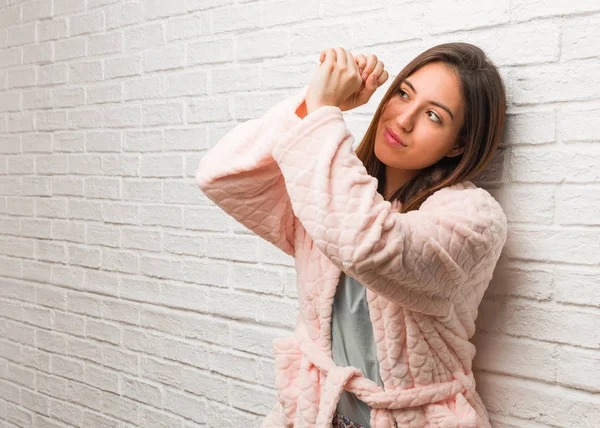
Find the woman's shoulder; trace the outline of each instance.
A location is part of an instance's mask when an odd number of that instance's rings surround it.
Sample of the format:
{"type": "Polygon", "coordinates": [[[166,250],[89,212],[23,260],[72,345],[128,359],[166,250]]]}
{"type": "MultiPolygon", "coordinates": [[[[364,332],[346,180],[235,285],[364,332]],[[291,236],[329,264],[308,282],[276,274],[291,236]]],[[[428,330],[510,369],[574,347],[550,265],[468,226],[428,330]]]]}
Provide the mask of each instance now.
{"type": "MultiPolygon", "coordinates": [[[[478,186],[468,179],[443,188],[438,190],[425,199],[418,210],[410,215],[414,215],[418,212],[434,212],[439,211],[449,215],[453,213],[458,214],[466,211],[474,215],[480,212],[488,212],[495,216],[506,224],[506,217],[503,208],[488,190],[478,186]]],[[[400,208],[402,204],[397,199],[391,202],[392,209],[400,208]]]]}
{"type": "Polygon", "coordinates": [[[464,181],[438,190],[422,203],[419,211],[427,213],[437,219],[446,219],[446,221],[467,226],[482,233],[486,231],[491,233],[503,242],[507,239],[508,221],[503,208],[490,192],[470,181],[464,181]]]}
{"type": "Polygon", "coordinates": [[[502,207],[489,191],[474,184],[472,181],[466,180],[440,189],[428,197],[420,206],[425,209],[440,208],[450,205],[456,206],[463,203],[465,209],[473,209],[477,210],[481,209],[495,211],[504,213],[502,207]]]}

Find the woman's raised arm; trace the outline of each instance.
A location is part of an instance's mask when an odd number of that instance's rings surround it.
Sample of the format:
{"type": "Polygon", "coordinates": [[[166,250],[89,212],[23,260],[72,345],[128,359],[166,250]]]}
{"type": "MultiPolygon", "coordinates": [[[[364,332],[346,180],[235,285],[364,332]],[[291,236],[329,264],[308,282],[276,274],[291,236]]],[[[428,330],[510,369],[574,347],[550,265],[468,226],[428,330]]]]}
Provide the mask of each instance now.
{"type": "Polygon", "coordinates": [[[231,216],[250,230],[276,246],[289,255],[294,256],[294,216],[281,171],[272,156],[273,147],[286,131],[300,120],[295,111],[302,104],[308,85],[300,90],[272,107],[260,117],[239,124],[217,142],[205,155],[201,160],[195,178],[196,183],[209,199],[231,216]]]}
{"type": "Polygon", "coordinates": [[[353,149],[354,139],[347,128],[340,109],[334,106],[323,106],[309,114],[280,140],[274,148],[273,155],[282,172],[294,213],[318,248],[339,268],[376,293],[399,305],[418,312],[443,317],[481,293],[480,285],[487,285],[507,235],[507,221],[502,208],[488,192],[471,184],[461,184],[439,190],[425,201],[420,209],[400,214],[377,192],[377,179],[369,175],[353,149]]]}

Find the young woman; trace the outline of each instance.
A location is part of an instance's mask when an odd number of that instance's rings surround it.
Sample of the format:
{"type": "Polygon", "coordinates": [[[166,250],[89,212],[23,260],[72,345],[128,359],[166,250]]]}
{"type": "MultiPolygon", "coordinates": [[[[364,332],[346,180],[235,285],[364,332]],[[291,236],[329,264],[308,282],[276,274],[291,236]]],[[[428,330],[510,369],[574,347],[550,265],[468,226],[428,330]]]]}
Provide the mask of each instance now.
{"type": "Polygon", "coordinates": [[[333,426],[394,427],[491,427],[488,415],[475,386],[471,363],[476,351],[469,339],[474,335],[479,304],[489,283],[507,236],[507,220],[501,207],[488,192],[469,181],[489,164],[500,142],[505,119],[505,91],[499,72],[480,49],[468,43],[448,43],[426,50],[407,65],[394,80],[382,100],[357,151],[341,112],[365,103],[388,75],[374,55],[354,57],[342,48],[326,49],[311,84],[269,109],[263,116],[237,125],[201,159],[195,182],[212,201],[242,224],[295,259],[300,309],[294,334],[274,340],[277,400],[260,427],[329,427],[333,426]]]}

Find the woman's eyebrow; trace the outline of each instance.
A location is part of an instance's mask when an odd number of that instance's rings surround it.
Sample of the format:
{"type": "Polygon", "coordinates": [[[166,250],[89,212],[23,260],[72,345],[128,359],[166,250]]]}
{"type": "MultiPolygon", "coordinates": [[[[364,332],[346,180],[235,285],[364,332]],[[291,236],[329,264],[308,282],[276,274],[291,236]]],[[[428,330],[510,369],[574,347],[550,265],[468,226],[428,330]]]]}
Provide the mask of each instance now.
{"type": "MultiPolygon", "coordinates": [[[[453,121],[454,117],[452,113],[449,108],[444,105],[440,103],[435,101],[429,100],[428,102],[437,106],[447,111],[450,116],[453,121]]],[[[417,92],[412,84],[409,80],[405,79],[404,81],[412,90],[416,95],[417,93],[417,92]]]]}

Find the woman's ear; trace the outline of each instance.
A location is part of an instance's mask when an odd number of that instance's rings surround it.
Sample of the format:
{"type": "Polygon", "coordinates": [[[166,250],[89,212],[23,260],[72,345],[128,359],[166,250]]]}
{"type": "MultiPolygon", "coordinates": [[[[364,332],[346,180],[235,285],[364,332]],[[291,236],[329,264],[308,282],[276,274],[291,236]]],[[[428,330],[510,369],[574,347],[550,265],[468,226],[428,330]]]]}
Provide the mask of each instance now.
{"type": "Polygon", "coordinates": [[[464,145],[459,145],[458,143],[445,155],[448,157],[455,157],[463,153],[464,149],[464,145]]]}
{"type": "Polygon", "coordinates": [[[455,157],[463,153],[464,151],[465,144],[466,140],[464,136],[461,133],[461,135],[457,140],[455,144],[451,150],[445,155],[448,157],[455,157]]]}

